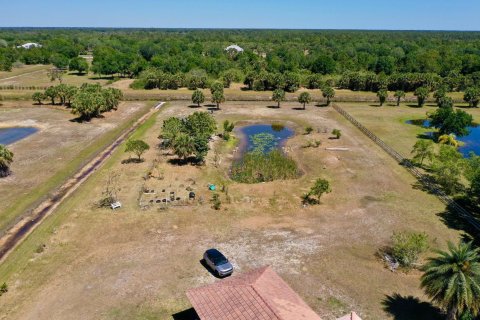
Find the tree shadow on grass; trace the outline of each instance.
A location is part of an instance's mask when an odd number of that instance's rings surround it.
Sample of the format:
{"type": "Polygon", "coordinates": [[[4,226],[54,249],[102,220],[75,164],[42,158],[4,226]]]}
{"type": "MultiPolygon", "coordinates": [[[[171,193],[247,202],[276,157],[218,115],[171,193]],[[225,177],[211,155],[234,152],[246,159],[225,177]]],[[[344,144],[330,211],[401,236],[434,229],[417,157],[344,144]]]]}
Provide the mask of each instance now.
{"type": "MultiPolygon", "coordinates": [[[[473,241],[476,246],[480,246],[480,235],[477,229],[466,218],[462,216],[455,210],[451,206],[447,206],[446,210],[442,212],[437,214],[445,224],[447,227],[464,232],[462,236],[463,240],[467,242],[473,241]]],[[[474,205],[471,200],[465,198],[463,199],[461,198],[456,200],[457,203],[473,215],[473,219],[475,219],[480,223],[480,215],[478,206],[474,205]]]]}
{"type": "Polygon", "coordinates": [[[292,110],[295,110],[304,111],[307,110],[302,107],[293,107],[292,110]]]}
{"type": "Polygon", "coordinates": [[[406,104],[407,107],[414,108],[421,108],[423,107],[418,106],[418,104],[406,104]]]}
{"type": "Polygon", "coordinates": [[[145,162],[144,161],[143,157],[142,159],[134,158],[127,158],[129,159],[125,159],[121,161],[122,164],[139,163],[145,162]]]}
{"type": "Polygon", "coordinates": [[[196,158],[194,157],[188,157],[187,159],[183,159],[177,158],[169,159],[168,162],[169,163],[173,165],[181,166],[190,165],[198,165],[200,164],[196,158]]]}
{"type": "Polygon", "coordinates": [[[201,104],[200,106],[196,104],[191,104],[193,105],[188,105],[188,107],[194,109],[203,107],[202,106],[201,104]]]}
{"type": "Polygon", "coordinates": [[[185,310],[172,315],[172,318],[175,320],[200,320],[200,318],[194,309],[195,308],[191,308],[186,310],[185,310]]]}
{"type": "Polygon", "coordinates": [[[268,105],[267,108],[274,109],[278,109],[280,108],[276,105],[268,105]]]}
{"type": "Polygon", "coordinates": [[[382,301],[383,309],[392,316],[394,320],[435,320],[444,319],[445,316],[441,309],[434,306],[428,302],[420,301],[419,298],[411,296],[402,296],[396,292],[395,294],[388,296],[382,301]]]}
{"type": "Polygon", "coordinates": [[[321,103],[313,105],[316,107],[327,107],[330,105],[326,103],[319,104],[321,103]]]}

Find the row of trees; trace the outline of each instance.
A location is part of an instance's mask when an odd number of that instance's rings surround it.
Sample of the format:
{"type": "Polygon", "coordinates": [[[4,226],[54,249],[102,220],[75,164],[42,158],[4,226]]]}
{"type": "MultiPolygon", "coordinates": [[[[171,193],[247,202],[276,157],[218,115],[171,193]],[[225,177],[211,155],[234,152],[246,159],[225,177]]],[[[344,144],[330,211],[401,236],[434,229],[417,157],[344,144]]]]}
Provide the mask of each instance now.
{"type": "Polygon", "coordinates": [[[71,108],[72,113],[79,115],[82,120],[89,120],[93,117],[97,117],[102,113],[113,110],[116,110],[123,96],[121,90],[114,88],[103,88],[98,84],[89,84],[85,83],[79,88],[74,86],[63,84],[48,87],[44,92],[36,92],[32,95],[32,99],[41,105],[45,99],[46,101],[48,98],[53,106],[58,101],[61,105],[65,105],[71,108]]]}

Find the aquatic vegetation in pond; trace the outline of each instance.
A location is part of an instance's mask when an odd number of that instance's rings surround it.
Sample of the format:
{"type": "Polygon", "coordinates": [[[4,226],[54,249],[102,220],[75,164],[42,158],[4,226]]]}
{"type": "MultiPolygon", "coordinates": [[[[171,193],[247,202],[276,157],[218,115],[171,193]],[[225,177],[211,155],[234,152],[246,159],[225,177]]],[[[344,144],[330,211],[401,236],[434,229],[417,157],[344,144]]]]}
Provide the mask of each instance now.
{"type": "Polygon", "coordinates": [[[294,134],[293,130],[281,124],[269,125],[271,124],[255,124],[239,128],[238,130],[242,139],[240,146],[240,154],[257,150],[261,150],[264,154],[283,146],[284,142],[294,134]]]}
{"type": "Polygon", "coordinates": [[[281,179],[287,179],[296,178],[299,173],[295,161],[286,155],[279,149],[289,137],[293,136],[293,131],[281,124],[270,125],[264,124],[256,124],[241,128],[240,131],[243,137],[243,145],[241,148],[241,158],[233,164],[231,176],[233,180],[245,183],[255,183],[271,181],[281,179]]]}
{"type": "Polygon", "coordinates": [[[297,166],[294,160],[284,154],[279,150],[273,150],[265,154],[260,152],[252,152],[246,153],[242,159],[234,164],[232,170],[232,179],[239,182],[246,183],[256,183],[265,182],[282,179],[291,179],[296,178],[299,174],[297,166]]]}

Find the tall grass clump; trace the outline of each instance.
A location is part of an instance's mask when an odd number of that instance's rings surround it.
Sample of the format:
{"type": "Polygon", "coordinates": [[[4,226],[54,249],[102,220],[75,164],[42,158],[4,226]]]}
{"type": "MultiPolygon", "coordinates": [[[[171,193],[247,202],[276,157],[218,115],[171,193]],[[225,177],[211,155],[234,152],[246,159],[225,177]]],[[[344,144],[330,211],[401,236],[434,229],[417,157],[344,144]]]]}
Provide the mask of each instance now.
{"type": "Polygon", "coordinates": [[[273,150],[267,153],[255,151],[244,154],[243,159],[233,165],[232,172],[232,179],[239,182],[246,183],[255,183],[266,182],[275,180],[290,179],[296,178],[299,174],[297,166],[293,159],[285,155],[280,150],[273,150]]]}

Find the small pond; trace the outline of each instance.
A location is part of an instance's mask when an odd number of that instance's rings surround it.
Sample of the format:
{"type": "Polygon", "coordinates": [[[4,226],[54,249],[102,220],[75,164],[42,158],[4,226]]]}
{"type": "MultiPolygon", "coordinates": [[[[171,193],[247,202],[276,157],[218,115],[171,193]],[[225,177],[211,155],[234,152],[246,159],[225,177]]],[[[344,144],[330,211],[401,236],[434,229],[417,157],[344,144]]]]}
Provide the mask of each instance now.
{"type": "Polygon", "coordinates": [[[241,140],[239,148],[241,154],[239,155],[256,150],[267,153],[277,148],[281,148],[285,144],[286,140],[294,135],[294,130],[285,126],[278,124],[254,124],[242,127],[236,131],[241,134],[241,140]]]}
{"type": "MultiPolygon", "coordinates": [[[[467,158],[472,151],[477,155],[480,155],[480,126],[468,127],[470,132],[469,135],[462,137],[458,137],[457,139],[465,144],[457,149],[467,158]]],[[[420,120],[409,120],[405,123],[421,126],[425,128],[430,128],[430,120],[418,119],[420,120]]],[[[427,132],[426,135],[432,136],[434,132],[427,132]]]]}
{"type": "Polygon", "coordinates": [[[38,130],[37,128],[31,127],[13,127],[9,128],[0,128],[0,144],[4,145],[8,145],[23,139],[37,132],[38,130]]]}

